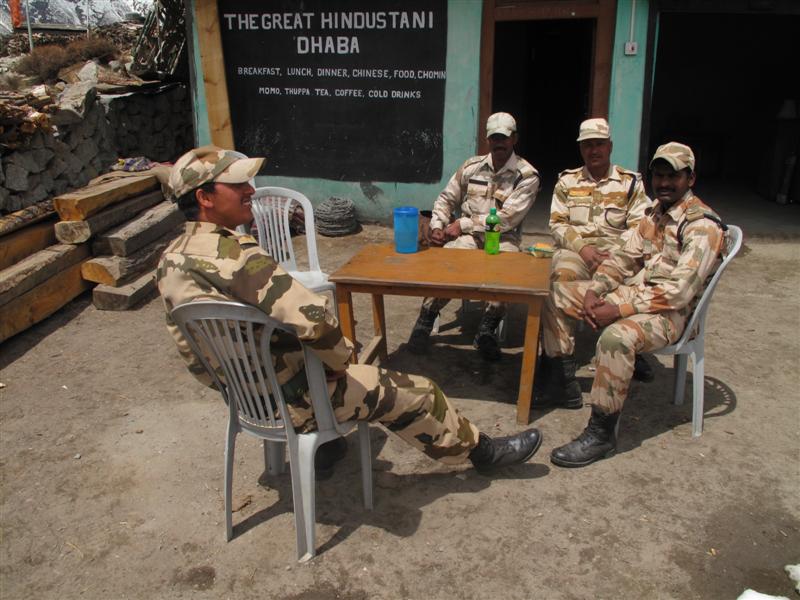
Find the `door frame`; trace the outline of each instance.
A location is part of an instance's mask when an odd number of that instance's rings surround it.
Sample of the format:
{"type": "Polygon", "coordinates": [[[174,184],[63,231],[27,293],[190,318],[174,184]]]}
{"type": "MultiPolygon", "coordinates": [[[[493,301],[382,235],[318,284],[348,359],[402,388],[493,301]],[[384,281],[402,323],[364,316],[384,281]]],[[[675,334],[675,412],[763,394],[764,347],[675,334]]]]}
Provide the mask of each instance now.
{"type": "Polygon", "coordinates": [[[489,151],[485,136],[485,121],[491,113],[496,23],[513,21],[587,19],[595,19],[592,62],[589,89],[589,116],[608,117],[613,45],[614,40],[617,0],[483,0],[481,32],[480,67],[479,74],[480,82],[477,146],[480,154],[489,151]]]}

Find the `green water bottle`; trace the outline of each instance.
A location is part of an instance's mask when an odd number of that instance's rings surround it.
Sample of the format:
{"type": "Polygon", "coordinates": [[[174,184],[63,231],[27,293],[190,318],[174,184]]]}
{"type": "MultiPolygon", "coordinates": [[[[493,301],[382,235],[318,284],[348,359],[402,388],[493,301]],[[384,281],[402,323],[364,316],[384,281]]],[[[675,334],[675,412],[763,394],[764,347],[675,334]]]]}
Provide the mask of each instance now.
{"type": "Polygon", "coordinates": [[[490,214],[486,217],[485,224],[485,243],[484,247],[486,253],[491,255],[500,253],[500,219],[497,215],[497,208],[490,208],[490,214]]]}

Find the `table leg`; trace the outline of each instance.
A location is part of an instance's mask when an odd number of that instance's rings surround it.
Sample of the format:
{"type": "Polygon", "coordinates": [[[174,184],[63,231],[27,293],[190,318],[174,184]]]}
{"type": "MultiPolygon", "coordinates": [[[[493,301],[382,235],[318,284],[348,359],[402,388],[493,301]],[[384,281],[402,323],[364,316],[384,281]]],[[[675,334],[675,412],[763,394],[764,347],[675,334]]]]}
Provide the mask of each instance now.
{"type": "Polygon", "coordinates": [[[338,310],[340,327],[344,336],[353,342],[354,346],[351,362],[357,363],[356,338],[354,317],[351,292],[342,284],[336,285],[336,299],[338,310]]]}
{"type": "Polygon", "coordinates": [[[382,361],[388,360],[386,327],[384,303],[384,298],[382,294],[372,294],[373,319],[375,336],[379,338],[378,347],[378,355],[382,361]]]}
{"type": "Polygon", "coordinates": [[[530,412],[538,350],[540,319],[540,314],[542,306],[542,301],[539,297],[528,304],[521,371],[517,407],[517,424],[528,425],[530,418],[530,412]]]}

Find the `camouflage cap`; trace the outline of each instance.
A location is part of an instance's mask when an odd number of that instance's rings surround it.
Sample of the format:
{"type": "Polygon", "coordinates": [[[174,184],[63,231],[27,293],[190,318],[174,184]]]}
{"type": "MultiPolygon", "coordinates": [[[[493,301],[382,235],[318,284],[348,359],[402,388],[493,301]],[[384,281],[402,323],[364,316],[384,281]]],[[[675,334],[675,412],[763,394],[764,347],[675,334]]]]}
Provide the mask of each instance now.
{"type": "Polygon", "coordinates": [[[223,149],[212,144],[191,150],[182,156],[174,163],[168,180],[176,199],[209,182],[232,183],[243,183],[254,177],[261,167],[265,158],[247,158],[237,152],[223,149]]]}
{"type": "Polygon", "coordinates": [[[488,117],[486,125],[486,136],[487,138],[493,135],[497,134],[509,137],[517,131],[517,127],[516,122],[512,115],[504,112],[499,112],[491,115],[488,117]]]}
{"type": "Polygon", "coordinates": [[[580,125],[579,130],[579,135],[576,141],[578,142],[589,139],[610,139],[610,128],[606,119],[602,118],[592,118],[583,121],[580,125]]]}
{"type": "Polygon", "coordinates": [[[695,170],[695,157],[693,151],[689,146],[676,142],[669,142],[658,147],[649,165],[650,169],[658,158],[667,161],[677,172],[688,167],[693,173],[695,170]]]}

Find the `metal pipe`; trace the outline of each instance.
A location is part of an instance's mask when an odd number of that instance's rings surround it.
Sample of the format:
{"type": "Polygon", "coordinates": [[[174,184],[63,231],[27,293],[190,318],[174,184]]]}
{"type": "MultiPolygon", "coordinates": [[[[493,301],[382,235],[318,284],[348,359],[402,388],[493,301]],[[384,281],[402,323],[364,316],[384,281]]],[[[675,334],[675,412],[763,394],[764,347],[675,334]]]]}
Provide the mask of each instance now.
{"type": "Polygon", "coordinates": [[[29,0],[25,0],[26,20],[30,50],[30,52],[33,52],[34,46],[33,42],[31,25],[29,13],[29,0]]]}

